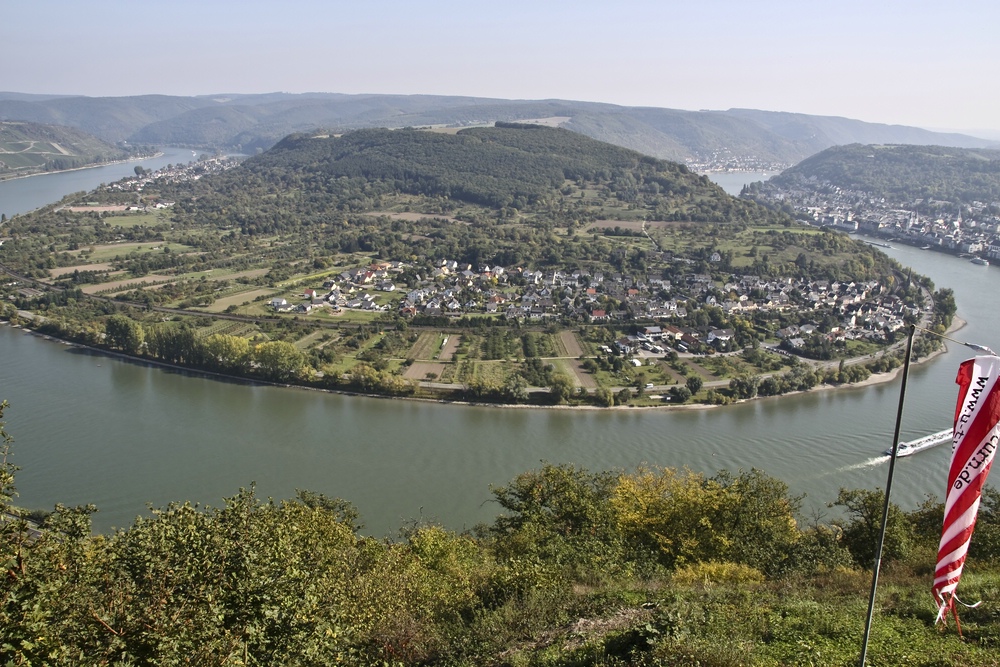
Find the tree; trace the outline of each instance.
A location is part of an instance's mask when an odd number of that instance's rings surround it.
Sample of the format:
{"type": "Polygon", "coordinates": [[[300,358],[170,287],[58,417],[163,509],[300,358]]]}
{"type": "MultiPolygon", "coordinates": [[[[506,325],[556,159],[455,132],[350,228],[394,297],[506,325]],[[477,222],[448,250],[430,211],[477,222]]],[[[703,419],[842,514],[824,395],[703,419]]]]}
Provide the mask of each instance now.
{"type": "Polygon", "coordinates": [[[504,392],[507,399],[514,403],[522,403],[528,399],[528,393],[527,391],[528,383],[521,374],[511,373],[507,378],[504,384],[504,392]]]}
{"type": "MultiPolygon", "coordinates": [[[[880,530],[885,499],[884,491],[859,489],[850,490],[841,488],[837,501],[830,505],[844,507],[850,520],[842,524],[843,536],[842,540],[857,564],[863,567],[874,567],[878,536],[880,530]]],[[[890,503],[882,559],[886,562],[904,559],[909,552],[913,540],[912,526],[906,515],[897,505],[890,503]]]]}
{"type": "Polygon", "coordinates": [[[609,499],[617,482],[617,476],[611,472],[594,473],[572,465],[545,464],[541,469],[520,474],[506,486],[490,487],[494,498],[507,513],[498,516],[490,531],[497,539],[500,552],[515,557],[529,554],[546,556],[565,565],[600,562],[607,562],[607,549],[619,547],[618,533],[609,499]]]}
{"type": "Polygon", "coordinates": [[[682,404],[688,401],[692,395],[691,391],[685,386],[672,386],[669,391],[672,401],[678,404],[682,404]]]}
{"type": "Polygon", "coordinates": [[[718,485],[705,479],[702,474],[689,471],[679,472],[675,468],[638,468],[634,474],[622,475],[611,499],[617,522],[629,543],[655,549],[662,564],[671,568],[691,562],[707,561],[721,558],[726,544],[726,536],[715,530],[711,520],[723,505],[722,491],[718,485]]]}
{"type": "Polygon", "coordinates": [[[725,560],[749,565],[769,575],[779,574],[795,563],[795,547],[801,537],[795,517],[801,506],[802,496],[789,496],[787,484],[756,469],[741,471],[737,477],[724,470],[711,479],[724,491],[724,500],[719,513],[712,522],[715,529],[726,536],[725,560]]]}
{"type": "Polygon", "coordinates": [[[241,373],[248,368],[251,358],[251,350],[249,340],[242,337],[223,334],[214,334],[207,337],[202,343],[203,352],[207,366],[225,372],[241,373]]]}
{"type": "Polygon", "coordinates": [[[759,377],[748,374],[743,374],[730,380],[730,389],[735,399],[749,399],[757,396],[759,384],[759,377]]]}
{"type": "Polygon", "coordinates": [[[105,329],[106,339],[109,346],[134,356],[140,352],[145,338],[143,329],[141,324],[124,315],[115,314],[109,317],[105,323],[105,329]]]}
{"type": "Polygon", "coordinates": [[[615,398],[613,392],[609,389],[605,387],[600,387],[595,392],[595,399],[598,405],[605,407],[612,407],[615,403],[615,398]]]}
{"type": "Polygon", "coordinates": [[[253,353],[253,360],[257,365],[259,372],[266,378],[277,381],[287,381],[302,375],[305,370],[306,362],[306,357],[300,350],[290,343],[282,341],[270,341],[255,346],[253,353]]]}
{"type": "Polygon", "coordinates": [[[555,403],[562,403],[567,401],[572,396],[573,386],[572,380],[565,373],[553,373],[550,382],[550,392],[555,403]]]}
{"type": "Polygon", "coordinates": [[[691,375],[686,378],[685,384],[687,388],[691,393],[693,395],[697,394],[703,386],[703,381],[701,377],[697,375],[691,375]]]}

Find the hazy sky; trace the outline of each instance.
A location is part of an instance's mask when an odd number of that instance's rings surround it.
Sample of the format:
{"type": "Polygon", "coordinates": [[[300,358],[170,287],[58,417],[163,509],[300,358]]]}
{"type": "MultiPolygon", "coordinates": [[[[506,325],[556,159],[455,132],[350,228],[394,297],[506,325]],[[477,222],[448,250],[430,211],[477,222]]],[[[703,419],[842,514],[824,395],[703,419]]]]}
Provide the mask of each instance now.
{"type": "Polygon", "coordinates": [[[122,1],[103,0],[0,0],[0,90],[101,96],[157,93],[182,95],[267,92],[420,93],[527,99],[557,98],[685,109],[752,108],[837,116],[938,129],[1000,129],[1000,3],[995,0],[843,0],[836,2],[805,0],[609,0],[457,1],[333,0],[198,0],[122,1]]]}

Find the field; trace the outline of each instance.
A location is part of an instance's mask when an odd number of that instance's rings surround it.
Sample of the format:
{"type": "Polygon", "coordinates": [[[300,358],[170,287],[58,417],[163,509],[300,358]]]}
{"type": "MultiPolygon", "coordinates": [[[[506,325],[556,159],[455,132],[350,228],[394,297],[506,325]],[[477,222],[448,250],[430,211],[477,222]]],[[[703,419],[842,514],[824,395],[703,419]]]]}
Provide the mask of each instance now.
{"type": "Polygon", "coordinates": [[[124,228],[142,226],[154,226],[165,223],[169,225],[169,215],[164,211],[150,211],[146,212],[140,212],[130,213],[123,215],[116,215],[104,218],[106,223],[113,226],[119,226],[124,228]]]}
{"type": "Polygon", "coordinates": [[[96,272],[109,271],[112,269],[112,264],[104,262],[106,263],[101,263],[54,268],[49,270],[50,275],[55,279],[82,269],[96,272]]]}
{"type": "MultiPolygon", "coordinates": [[[[164,248],[169,248],[171,252],[188,252],[194,250],[188,246],[177,243],[151,242],[132,242],[130,243],[118,243],[92,246],[93,252],[86,257],[87,263],[100,263],[115,259],[136,251],[155,252],[163,252],[164,248]]],[[[78,256],[83,252],[82,251],[70,251],[78,256]]]]}
{"type": "Polygon", "coordinates": [[[317,346],[323,342],[323,337],[330,334],[326,331],[321,330],[312,332],[297,340],[294,344],[297,348],[303,351],[307,351],[313,347],[317,346]]]}
{"type": "Polygon", "coordinates": [[[439,219],[454,223],[461,223],[461,221],[448,216],[437,214],[428,214],[412,212],[398,212],[376,211],[365,214],[373,217],[384,216],[394,220],[398,220],[411,221],[415,222],[424,219],[439,219]]]}
{"type": "Polygon", "coordinates": [[[493,385],[501,385],[506,381],[508,364],[498,361],[485,362],[481,361],[473,362],[473,367],[472,377],[468,378],[470,380],[475,379],[493,385]]]}
{"type": "Polygon", "coordinates": [[[461,341],[461,336],[457,335],[450,335],[445,341],[438,356],[441,361],[453,361],[457,350],[461,341]]]}
{"type": "Polygon", "coordinates": [[[437,332],[422,332],[410,350],[407,357],[418,360],[431,360],[436,359],[441,348],[441,344],[443,340],[443,335],[437,332]]]}
{"type": "Polygon", "coordinates": [[[440,378],[445,374],[446,365],[441,363],[415,362],[409,366],[403,375],[404,378],[414,380],[424,380],[428,378],[428,374],[433,374],[435,379],[440,378]]]}
{"type": "Polygon", "coordinates": [[[582,363],[575,359],[561,359],[551,361],[556,369],[564,372],[565,374],[574,379],[574,386],[583,387],[590,389],[595,389],[598,385],[596,377],[582,368],[582,363]]]}
{"type": "Polygon", "coordinates": [[[204,309],[208,312],[218,313],[223,312],[231,306],[239,306],[247,302],[253,302],[260,297],[275,294],[275,290],[268,288],[261,288],[259,289],[250,289],[225,296],[225,297],[218,299],[204,309]]]}
{"type": "Polygon", "coordinates": [[[204,338],[213,335],[225,335],[241,337],[246,337],[258,332],[257,327],[251,323],[237,322],[224,320],[218,321],[207,327],[202,328],[198,330],[198,336],[204,338]]]}
{"type": "Polygon", "coordinates": [[[74,154],[67,151],[58,144],[41,141],[0,141],[0,163],[13,170],[31,170],[44,167],[50,157],[74,156],[74,154]]]}
{"type": "Polygon", "coordinates": [[[95,205],[93,206],[68,206],[61,209],[61,210],[71,212],[97,212],[101,213],[116,212],[124,212],[126,209],[126,205],[95,205]]]}
{"type": "Polygon", "coordinates": [[[163,275],[151,274],[138,278],[131,278],[115,281],[83,286],[82,291],[87,294],[113,293],[122,290],[135,288],[144,284],[150,286],[176,281],[175,277],[163,275]]]}
{"type": "Polygon", "coordinates": [[[559,333],[558,341],[561,348],[559,356],[563,356],[576,358],[583,355],[583,351],[579,340],[574,332],[567,330],[559,333]]]}
{"type": "Polygon", "coordinates": [[[607,229],[612,230],[616,227],[633,232],[641,232],[644,228],[648,230],[661,229],[676,226],[683,223],[670,222],[666,221],[649,221],[644,223],[642,220],[602,220],[588,226],[587,233],[601,231],[607,229]]]}

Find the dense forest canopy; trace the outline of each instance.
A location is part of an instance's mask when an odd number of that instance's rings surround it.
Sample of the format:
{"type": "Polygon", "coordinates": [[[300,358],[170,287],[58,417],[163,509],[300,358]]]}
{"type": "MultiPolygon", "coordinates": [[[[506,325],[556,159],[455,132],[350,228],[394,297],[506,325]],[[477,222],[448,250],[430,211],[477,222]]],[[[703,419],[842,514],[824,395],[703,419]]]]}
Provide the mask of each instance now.
{"type": "MultiPolygon", "coordinates": [[[[339,137],[289,136],[264,155],[247,161],[245,170],[266,180],[276,181],[290,172],[299,172],[301,180],[322,176],[329,179],[358,178],[385,183],[398,191],[434,196],[442,196],[498,208],[520,202],[522,208],[539,201],[571,180],[618,183],[630,176],[638,186],[656,184],[660,188],[683,195],[692,187],[708,190],[718,189],[681,165],[665,162],[563,130],[527,125],[501,125],[494,128],[467,129],[454,134],[408,130],[361,130],[339,137]]],[[[299,185],[294,181],[285,185],[299,185]]]]}
{"type": "MultiPolygon", "coordinates": [[[[503,124],[493,128],[473,128],[454,133],[408,130],[361,130],[338,137],[314,134],[289,136],[265,154],[246,161],[240,169],[211,180],[211,190],[197,189],[192,209],[211,216],[213,207],[234,208],[219,196],[251,195],[254,210],[239,208],[271,228],[276,220],[295,216],[303,226],[330,218],[335,212],[370,211],[382,207],[384,197],[405,194],[439,199],[442,208],[435,213],[453,212],[458,204],[471,204],[494,210],[510,207],[522,212],[529,211],[549,222],[564,223],[583,217],[597,218],[602,212],[592,199],[584,200],[580,190],[593,187],[653,219],[734,222],[774,219],[766,210],[725,195],[718,186],[675,163],[666,162],[564,130],[528,125],[503,124]]],[[[187,190],[167,193],[183,197],[187,190]]]]}

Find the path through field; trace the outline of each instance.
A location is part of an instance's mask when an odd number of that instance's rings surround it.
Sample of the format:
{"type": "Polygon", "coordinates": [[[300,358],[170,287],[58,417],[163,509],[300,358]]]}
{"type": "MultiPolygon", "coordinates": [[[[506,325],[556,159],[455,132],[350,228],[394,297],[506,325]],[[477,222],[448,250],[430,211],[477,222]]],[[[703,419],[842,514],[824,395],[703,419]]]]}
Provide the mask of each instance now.
{"type": "Polygon", "coordinates": [[[583,351],[576,334],[573,331],[565,330],[560,333],[560,339],[566,351],[566,356],[576,358],[582,355],[583,351]]]}
{"type": "Polygon", "coordinates": [[[440,361],[445,362],[453,361],[456,352],[460,343],[460,335],[454,334],[448,337],[444,345],[438,358],[440,361]]]}

